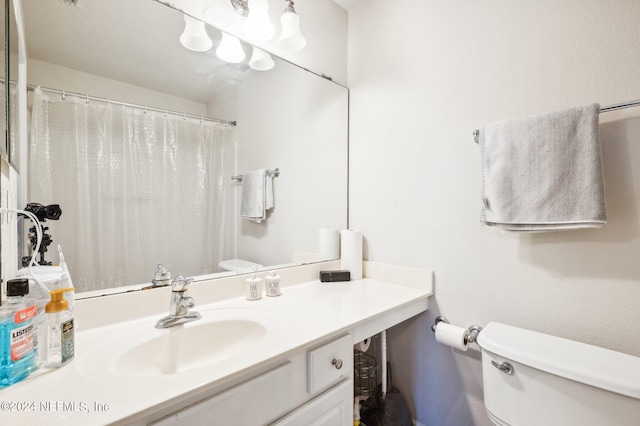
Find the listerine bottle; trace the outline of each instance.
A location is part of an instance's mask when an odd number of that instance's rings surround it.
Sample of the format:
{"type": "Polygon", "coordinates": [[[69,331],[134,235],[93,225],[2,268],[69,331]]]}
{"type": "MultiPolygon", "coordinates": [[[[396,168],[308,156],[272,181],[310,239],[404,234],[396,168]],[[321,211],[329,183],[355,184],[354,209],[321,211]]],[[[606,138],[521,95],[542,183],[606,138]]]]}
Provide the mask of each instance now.
{"type": "Polygon", "coordinates": [[[36,349],[34,341],[34,318],[37,312],[37,305],[28,297],[29,291],[29,284],[28,279],[16,279],[7,281],[6,301],[0,309],[0,387],[5,387],[13,384],[27,377],[36,367],[36,349]]]}

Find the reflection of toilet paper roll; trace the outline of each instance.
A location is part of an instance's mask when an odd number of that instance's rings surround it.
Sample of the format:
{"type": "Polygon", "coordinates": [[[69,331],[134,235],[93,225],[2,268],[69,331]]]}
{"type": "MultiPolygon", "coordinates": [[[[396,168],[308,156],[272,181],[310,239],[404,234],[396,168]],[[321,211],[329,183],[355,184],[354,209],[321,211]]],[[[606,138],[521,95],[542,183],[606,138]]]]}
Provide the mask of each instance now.
{"type": "Polygon", "coordinates": [[[340,258],[340,240],[339,233],[337,229],[325,229],[323,228],[319,230],[319,250],[320,260],[332,260],[340,258]]]}
{"type": "Polygon", "coordinates": [[[343,230],[340,232],[341,250],[341,269],[350,271],[351,280],[357,280],[362,278],[362,267],[363,263],[362,254],[363,249],[362,232],[355,230],[343,230]]]}
{"type": "Polygon", "coordinates": [[[469,333],[467,329],[442,322],[441,322],[436,325],[435,334],[436,341],[444,345],[450,346],[465,352],[468,348],[469,333]]]}
{"type": "Polygon", "coordinates": [[[357,347],[355,348],[359,350],[362,352],[367,352],[368,348],[369,350],[371,340],[372,339],[368,338],[360,342],[355,345],[357,347]]]}

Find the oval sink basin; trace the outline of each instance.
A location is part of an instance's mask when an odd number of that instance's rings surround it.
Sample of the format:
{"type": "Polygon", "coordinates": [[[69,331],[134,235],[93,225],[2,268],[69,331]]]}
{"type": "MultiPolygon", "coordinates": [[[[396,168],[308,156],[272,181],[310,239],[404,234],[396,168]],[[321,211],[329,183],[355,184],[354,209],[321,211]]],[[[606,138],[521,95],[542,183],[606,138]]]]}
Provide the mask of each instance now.
{"type": "Polygon", "coordinates": [[[199,323],[193,323],[177,326],[159,331],[158,335],[133,347],[116,359],[113,368],[115,373],[132,376],[151,376],[177,373],[200,367],[226,359],[246,350],[264,339],[268,331],[260,324],[252,321],[242,320],[228,320],[219,322],[199,323]]]}
{"type": "Polygon", "coordinates": [[[221,310],[200,311],[202,318],[192,322],[164,329],[155,329],[154,321],[137,326],[108,339],[95,346],[91,352],[84,357],[79,367],[85,374],[93,376],[100,375],[139,377],[153,377],[187,372],[191,370],[212,365],[238,355],[253,348],[265,340],[269,334],[269,325],[274,326],[274,317],[265,311],[236,309],[221,310]]]}

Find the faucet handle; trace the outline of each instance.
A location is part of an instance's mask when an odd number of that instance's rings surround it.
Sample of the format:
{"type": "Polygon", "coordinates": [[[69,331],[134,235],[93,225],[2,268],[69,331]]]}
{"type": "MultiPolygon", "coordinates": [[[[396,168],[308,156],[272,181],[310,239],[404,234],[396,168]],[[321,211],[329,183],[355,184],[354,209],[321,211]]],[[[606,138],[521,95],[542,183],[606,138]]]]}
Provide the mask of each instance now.
{"type": "Polygon", "coordinates": [[[186,286],[194,281],[194,279],[192,278],[186,278],[180,275],[175,278],[171,283],[172,287],[172,291],[179,292],[185,291],[186,290],[186,286]]]}

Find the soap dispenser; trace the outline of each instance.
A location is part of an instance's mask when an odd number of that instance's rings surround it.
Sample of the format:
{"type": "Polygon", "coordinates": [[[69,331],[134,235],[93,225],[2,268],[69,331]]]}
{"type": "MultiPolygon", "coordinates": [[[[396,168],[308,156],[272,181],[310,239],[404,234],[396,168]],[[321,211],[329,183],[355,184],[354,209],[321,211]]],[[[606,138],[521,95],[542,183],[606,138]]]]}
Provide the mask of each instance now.
{"type": "Polygon", "coordinates": [[[255,274],[252,274],[251,277],[245,280],[245,295],[247,300],[259,300],[262,296],[262,279],[255,276],[255,274]]]}
{"type": "Polygon", "coordinates": [[[45,308],[45,316],[39,327],[39,337],[38,342],[39,362],[42,367],[47,368],[57,368],[64,365],[74,358],[74,321],[72,313],[69,311],[67,301],[63,298],[65,292],[72,292],[75,288],[64,288],[50,291],[51,300],[47,304],[45,308]]]}
{"type": "Polygon", "coordinates": [[[281,294],[280,289],[280,276],[275,273],[275,271],[271,271],[273,272],[265,278],[266,282],[265,284],[266,288],[266,295],[272,297],[278,296],[281,294]]]}

